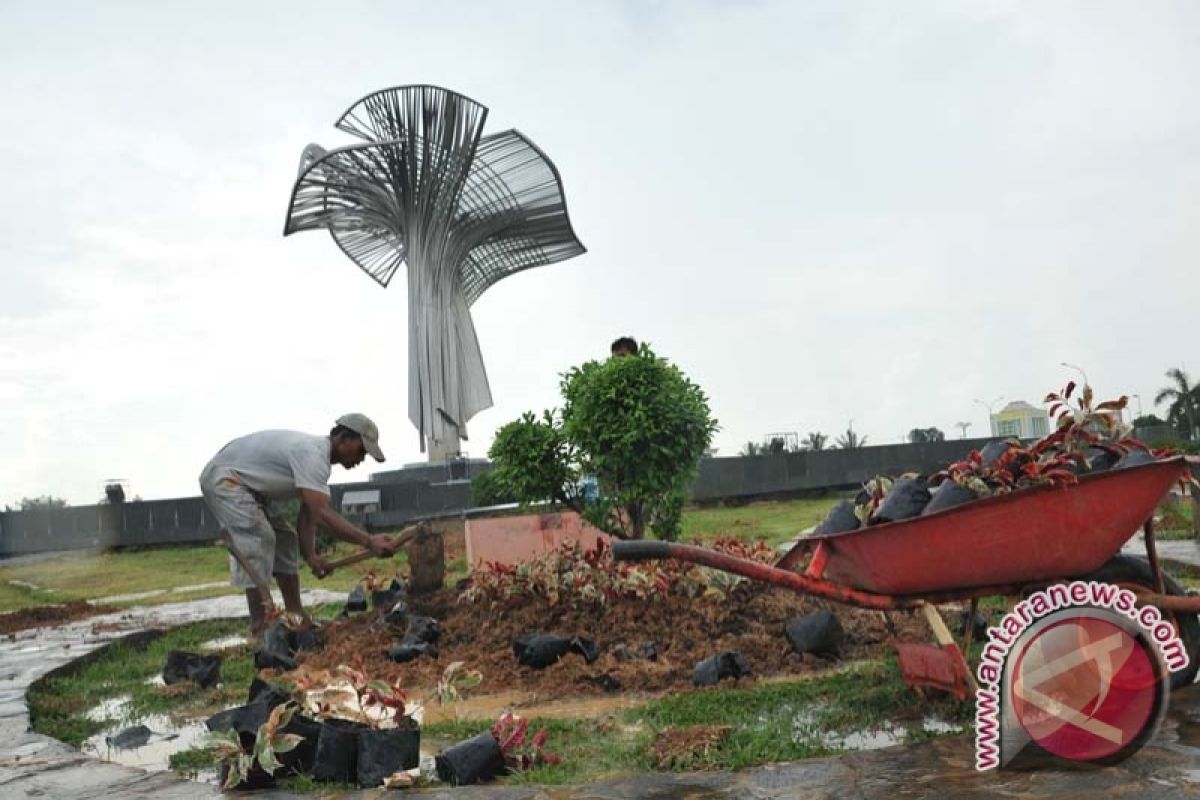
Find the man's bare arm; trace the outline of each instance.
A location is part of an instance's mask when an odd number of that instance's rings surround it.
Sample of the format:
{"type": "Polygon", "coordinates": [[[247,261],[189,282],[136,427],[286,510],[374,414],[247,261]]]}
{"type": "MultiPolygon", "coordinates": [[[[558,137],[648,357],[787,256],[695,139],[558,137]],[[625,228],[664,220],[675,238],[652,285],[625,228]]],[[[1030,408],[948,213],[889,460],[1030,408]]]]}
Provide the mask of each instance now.
{"type": "Polygon", "coordinates": [[[316,577],[320,579],[332,572],[325,560],[317,554],[315,544],[315,537],[317,526],[315,517],[310,511],[307,505],[302,504],[297,519],[297,531],[301,553],[316,577]]]}
{"type": "Polygon", "coordinates": [[[303,506],[302,511],[307,511],[315,526],[319,525],[329,530],[335,538],[370,549],[379,557],[390,555],[393,551],[391,541],[388,537],[380,535],[370,535],[348,521],[329,506],[329,497],[319,492],[307,489],[299,489],[303,506]]]}

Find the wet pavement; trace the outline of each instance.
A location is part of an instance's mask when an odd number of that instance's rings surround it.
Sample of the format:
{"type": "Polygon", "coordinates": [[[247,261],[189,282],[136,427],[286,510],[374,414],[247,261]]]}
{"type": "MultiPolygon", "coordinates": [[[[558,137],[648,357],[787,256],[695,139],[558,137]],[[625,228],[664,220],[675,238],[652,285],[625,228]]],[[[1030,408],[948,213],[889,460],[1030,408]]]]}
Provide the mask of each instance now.
{"type": "MultiPolygon", "coordinates": [[[[917,745],[889,747],[727,773],[692,773],[637,776],[581,786],[490,786],[406,791],[407,795],[426,798],[503,798],[509,800],[606,800],[618,798],[691,798],[695,800],[746,798],[964,798],[1009,797],[1021,799],[1115,797],[1162,798],[1200,797],[1200,685],[1173,694],[1169,716],[1153,741],[1132,758],[1117,766],[1103,769],[976,772],[973,765],[973,739],[967,736],[945,737],[917,745]]],[[[47,630],[24,632],[0,643],[0,798],[219,798],[216,787],[183,779],[169,772],[147,772],[137,768],[99,760],[45,736],[29,732],[24,693],[35,679],[116,639],[150,628],[173,626],[203,619],[242,616],[244,600],[236,596],[116,613],[47,630]]],[[[276,800],[313,796],[278,791],[256,793],[253,797],[276,800]]],[[[380,789],[336,795],[348,799],[384,797],[380,789]]],[[[306,595],[306,602],[319,602],[342,597],[324,592],[306,595]]]]}
{"type": "MultiPolygon", "coordinates": [[[[1182,540],[1174,539],[1169,540],[1155,539],[1156,553],[1161,560],[1177,562],[1195,567],[1200,567],[1200,543],[1193,539],[1182,540]]],[[[1145,547],[1143,537],[1140,533],[1128,542],[1122,549],[1122,553],[1130,555],[1145,556],[1145,547]]],[[[1170,572],[1170,564],[1165,566],[1170,572]]]]}
{"type": "MultiPolygon", "coordinates": [[[[133,767],[98,760],[74,748],[43,735],[30,732],[25,693],[34,681],[55,669],[94,652],[108,643],[146,630],[171,627],[208,619],[246,617],[245,600],[243,596],[227,596],[218,598],[126,610],[52,628],[22,631],[0,641],[0,798],[128,798],[151,797],[167,799],[216,797],[221,795],[214,787],[187,781],[167,772],[149,772],[133,767]]],[[[302,593],[306,604],[341,601],[345,594],[319,590],[302,593]]]]}

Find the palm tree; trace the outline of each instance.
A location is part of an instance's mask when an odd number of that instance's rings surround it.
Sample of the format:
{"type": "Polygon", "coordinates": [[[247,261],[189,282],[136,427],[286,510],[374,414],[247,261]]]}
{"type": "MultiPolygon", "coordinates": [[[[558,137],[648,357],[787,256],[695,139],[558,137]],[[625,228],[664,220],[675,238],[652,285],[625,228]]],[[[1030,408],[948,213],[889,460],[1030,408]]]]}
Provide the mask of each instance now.
{"type": "Polygon", "coordinates": [[[802,443],[803,449],[814,451],[820,451],[824,449],[828,440],[827,435],[817,432],[809,432],[802,443]]]}
{"type": "Polygon", "coordinates": [[[945,440],[945,435],[941,430],[935,427],[928,428],[914,428],[909,432],[908,437],[910,443],[915,443],[939,442],[945,440]]]}
{"type": "Polygon", "coordinates": [[[868,438],[864,435],[860,435],[851,428],[848,428],[846,432],[835,440],[836,447],[843,449],[857,449],[864,446],[868,438]]]}
{"type": "Polygon", "coordinates": [[[1196,433],[1195,410],[1197,398],[1197,387],[1191,384],[1189,377],[1181,368],[1171,368],[1166,373],[1166,377],[1173,381],[1174,385],[1161,388],[1156,395],[1154,402],[1156,406],[1169,401],[1171,404],[1168,411],[1169,418],[1178,425],[1182,422],[1186,423],[1187,435],[1189,439],[1195,438],[1196,433]]]}

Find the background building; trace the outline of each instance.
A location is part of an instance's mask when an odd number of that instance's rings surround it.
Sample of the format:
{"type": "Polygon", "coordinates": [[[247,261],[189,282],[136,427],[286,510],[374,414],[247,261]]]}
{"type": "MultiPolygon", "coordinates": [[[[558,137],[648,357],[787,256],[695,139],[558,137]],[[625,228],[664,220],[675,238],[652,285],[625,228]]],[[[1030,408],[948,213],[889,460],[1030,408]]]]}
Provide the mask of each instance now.
{"type": "Polygon", "coordinates": [[[1050,427],[1050,420],[1046,411],[1023,401],[1012,401],[998,412],[990,415],[991,434],[998,437],[1016,437],[1022,439],[1036,439],[1048,435],[1050,427]]]}

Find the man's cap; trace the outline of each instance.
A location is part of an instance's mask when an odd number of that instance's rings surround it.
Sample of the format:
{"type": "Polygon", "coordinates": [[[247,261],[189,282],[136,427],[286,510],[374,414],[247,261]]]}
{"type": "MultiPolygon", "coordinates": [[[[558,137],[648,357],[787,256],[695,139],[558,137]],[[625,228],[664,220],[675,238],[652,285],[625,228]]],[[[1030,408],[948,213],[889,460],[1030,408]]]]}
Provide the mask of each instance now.
{"type": "Polygon", "coordinates": [[[366,451],[378,462],[383,463],[385,459],[378,442],[379,434],[376,424],[366,415],[359,413],[349,413],[337,419],[336,424],[344,427],[360,435],[363,441],[366,451]]]}

